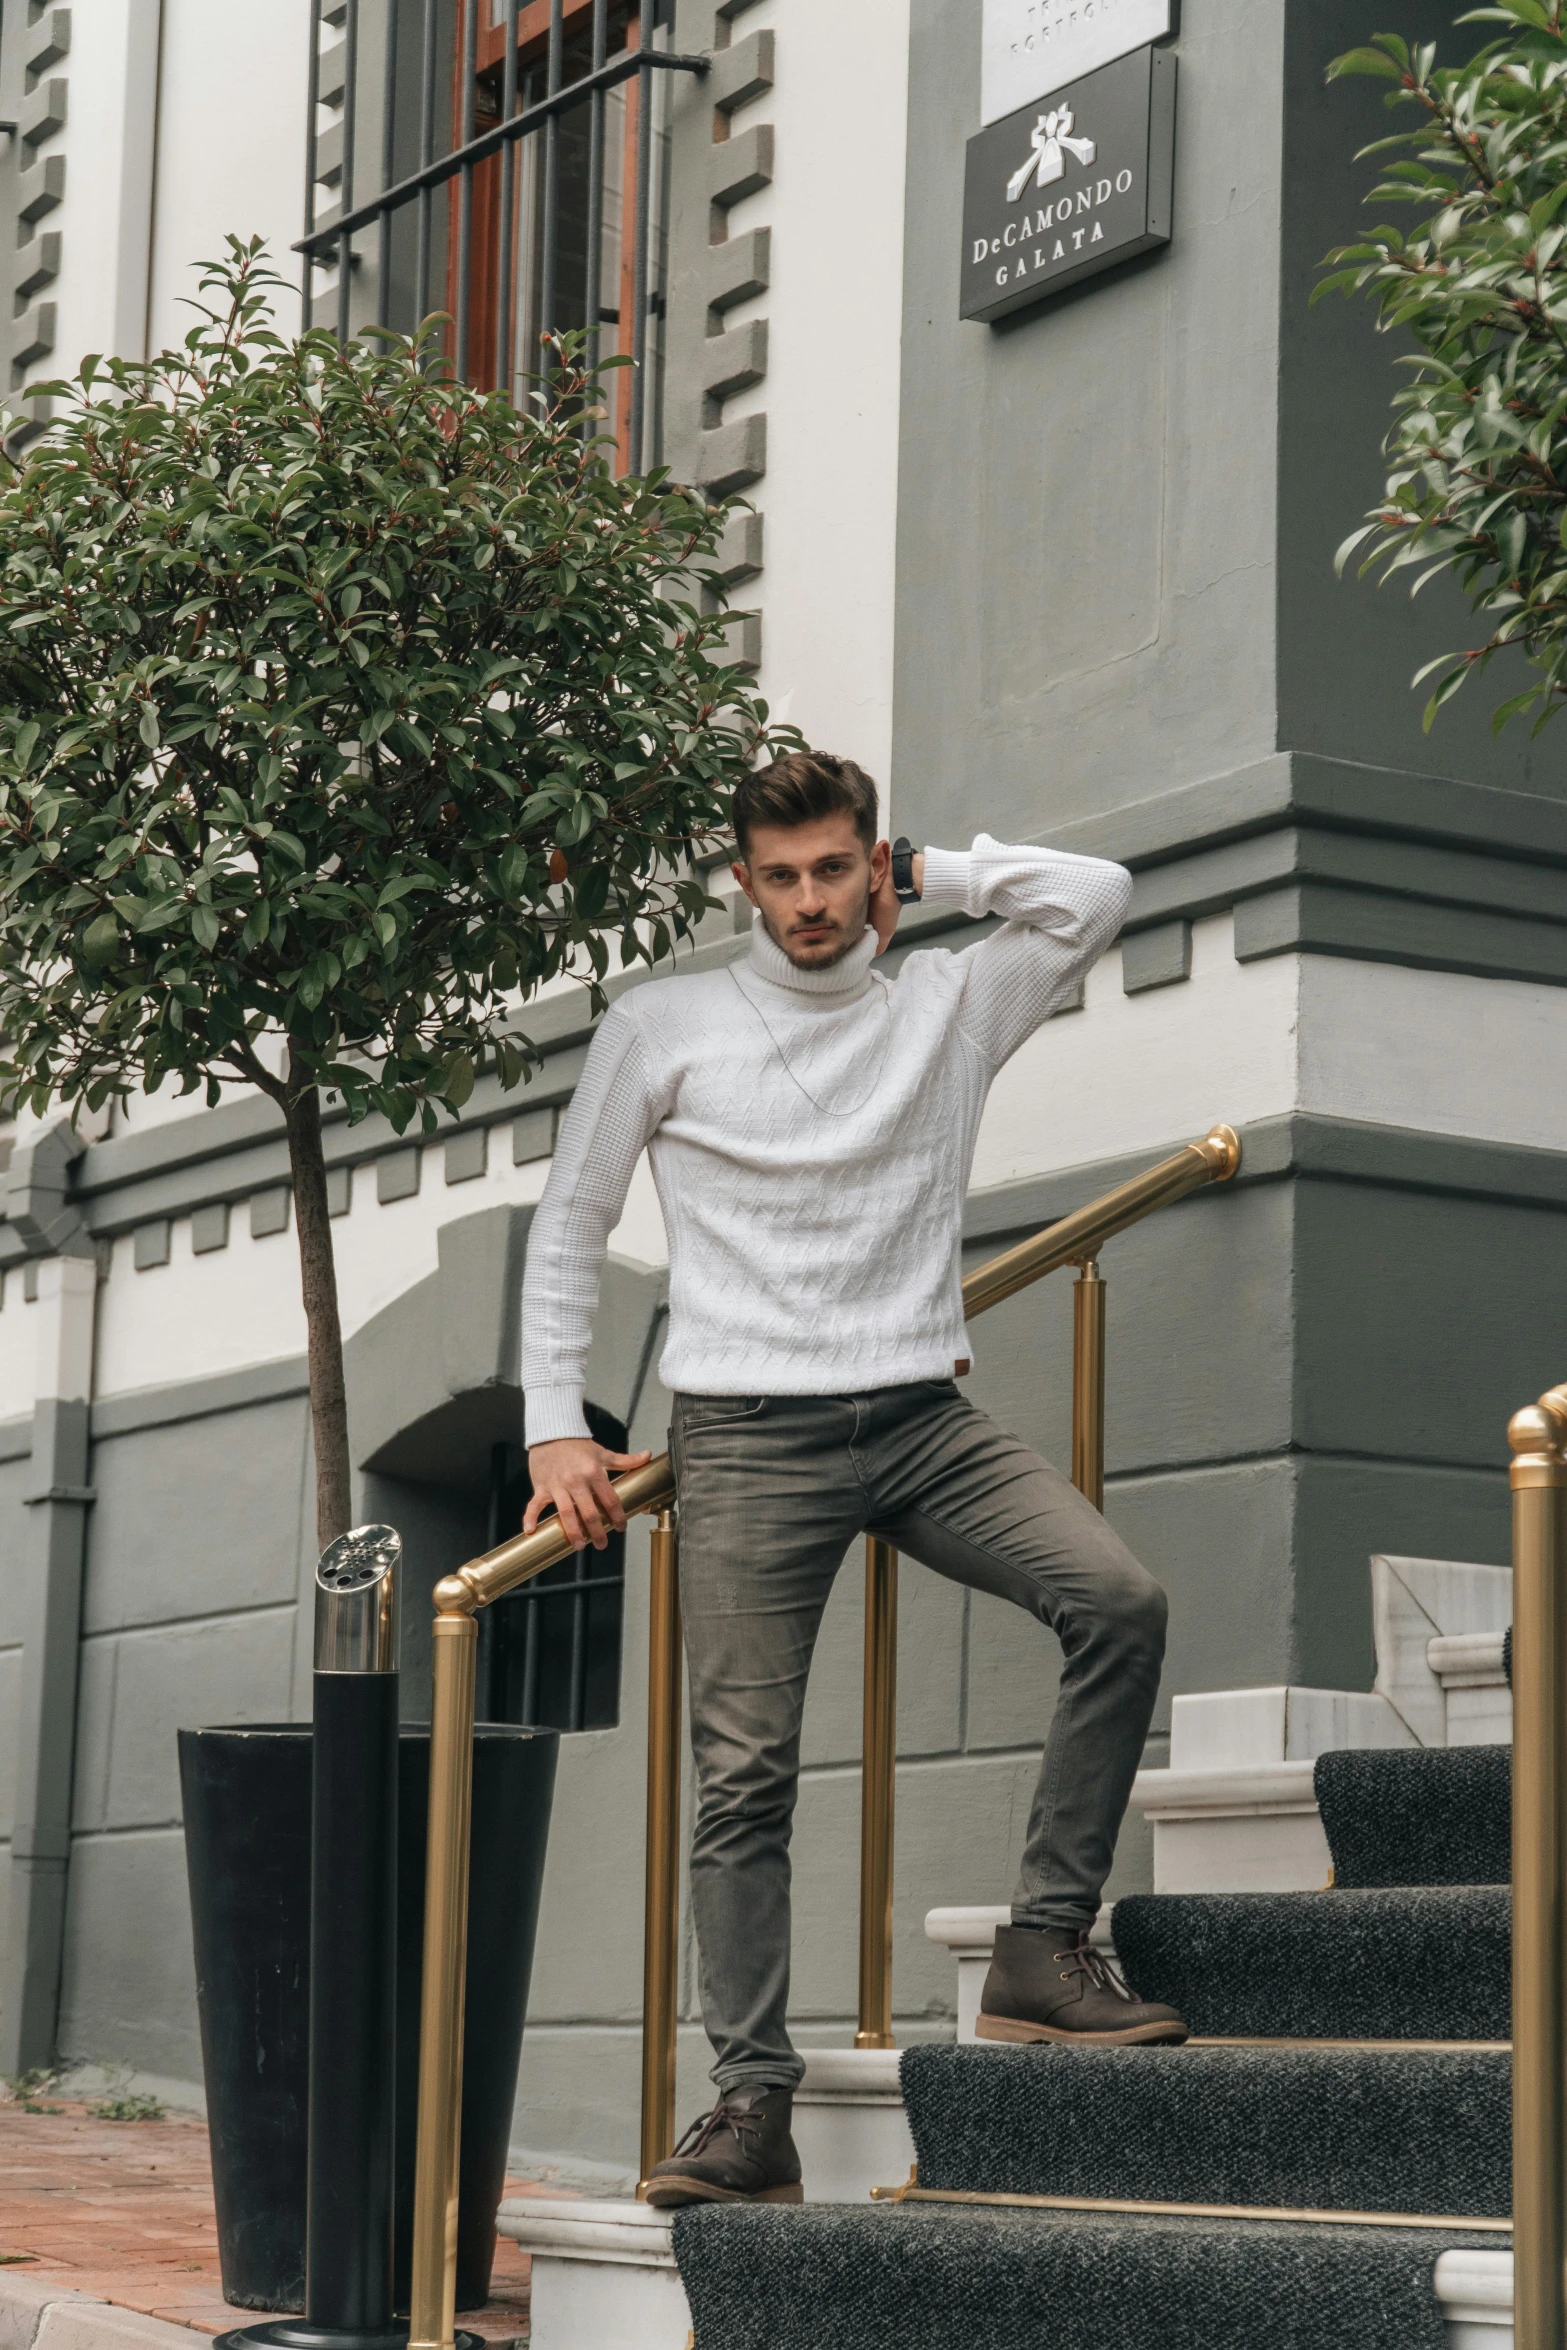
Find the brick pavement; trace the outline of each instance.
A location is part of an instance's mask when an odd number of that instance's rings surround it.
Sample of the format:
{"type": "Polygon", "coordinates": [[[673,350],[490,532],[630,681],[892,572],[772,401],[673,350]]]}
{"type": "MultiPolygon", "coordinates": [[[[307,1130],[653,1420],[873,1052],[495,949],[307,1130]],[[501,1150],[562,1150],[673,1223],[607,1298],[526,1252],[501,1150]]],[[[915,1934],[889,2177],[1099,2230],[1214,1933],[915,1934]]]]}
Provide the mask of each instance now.
{"type": "MultiPolygon", "coordinates": [[[[259,2321],[259,2312],[237,2311],[222,2299],[205,2122],[194,2116],[172,2114],[160,2122],[107,2122],[91,2118],[84,2103],[50,2097],[58,2112],[28,2113],[16,2102],[0,2102],[0,2297],[10,2276],[86,2294],[211,2335],[259,2321]]],[[[461,2323],[499,2346],[527,2339],[528,2260],[508,2238],[498,2240],[490,2305],[461,2323]]],[[[508,2179],[507,2194],[547,2191],[508,2179]]]]}

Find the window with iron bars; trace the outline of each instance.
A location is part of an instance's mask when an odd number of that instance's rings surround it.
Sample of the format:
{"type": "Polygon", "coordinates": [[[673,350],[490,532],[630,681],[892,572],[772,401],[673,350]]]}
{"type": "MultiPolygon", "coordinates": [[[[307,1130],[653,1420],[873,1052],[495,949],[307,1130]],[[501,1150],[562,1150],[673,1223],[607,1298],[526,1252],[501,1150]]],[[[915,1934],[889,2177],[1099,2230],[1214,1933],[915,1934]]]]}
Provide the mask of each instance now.
{"type": "MultiPolygon", "coordinates": [[[[611,1530],[605,1549],[575,1552],[519,1590],[491,1604],[478,1617],[476,1719],[569,1731],[612,1727],[618,1722],[625,1566],[625,1537],[611,1530]]],[[[517,1448],[499,1443],[491,1453],[489,1548],[517,1534],[532,1489],[524,1469],[513,1472],[517,1448]]],[[[628,1432],[611,1416],[590,1404],[586,1408],[591,1434],[609,1449],[624,1451],[628,1432]]]]}
{"type": "Polygon", "coordinates": [[[670,72],[706,72],[707,60],[671,52],[667,0],[312,0],[303,263],[305,324],[333,323],[341,337],[378,323],[406,334],[433,312],[448,312],[441,353],[458,376],[484,390],[503,386],[521,404],[541,370],[543,336],[583,329],[597,358],[620,353],[634,363],[604,378],[618,472],[646,472],[659,453],[667,142],[663,93],[670,72]]]}

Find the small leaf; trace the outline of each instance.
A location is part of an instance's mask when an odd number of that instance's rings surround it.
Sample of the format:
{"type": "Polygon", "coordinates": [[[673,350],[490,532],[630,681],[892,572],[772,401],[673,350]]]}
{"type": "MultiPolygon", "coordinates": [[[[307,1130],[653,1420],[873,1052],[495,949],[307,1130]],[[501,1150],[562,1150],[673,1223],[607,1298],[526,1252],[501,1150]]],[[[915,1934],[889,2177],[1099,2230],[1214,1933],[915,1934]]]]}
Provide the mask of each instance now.
{"type": "Polygon", "coordinates": [[[117,951],[120,939],[120,924],[114,912],[104,911],[87,929],[83,938],[83,950],[86,961],[92,966],[101,966],[117,951]]]}
{"type": "Polygon", "coordinates": [[[1363,46],[1353,49],[1332,60],[1327,69],[1327,79],[1331,81],[1348,76],[1370,76],[1397,81],[1402,78],[1400,67],[1381,50],[1363,46]]]}

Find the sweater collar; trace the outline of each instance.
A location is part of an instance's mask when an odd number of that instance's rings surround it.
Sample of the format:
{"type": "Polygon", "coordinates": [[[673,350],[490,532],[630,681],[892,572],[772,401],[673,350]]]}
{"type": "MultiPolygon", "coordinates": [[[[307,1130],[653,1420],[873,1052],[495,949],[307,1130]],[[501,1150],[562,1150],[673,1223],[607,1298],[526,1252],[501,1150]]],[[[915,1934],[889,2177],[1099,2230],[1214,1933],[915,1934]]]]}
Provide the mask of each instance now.
{"type": "Polygon", "coordinates": [[[769,984],[799,996],[811,997],[824,1004],[844,1004],[866,994],[871,984],[871,972],[877,949],[877,933],[869,927],[854,947],[839,962],[820,970],[803,970],[796,967],[772,939],[760,919],[754,919],[751,927],[749,961],[754,972],[769,984]]]}

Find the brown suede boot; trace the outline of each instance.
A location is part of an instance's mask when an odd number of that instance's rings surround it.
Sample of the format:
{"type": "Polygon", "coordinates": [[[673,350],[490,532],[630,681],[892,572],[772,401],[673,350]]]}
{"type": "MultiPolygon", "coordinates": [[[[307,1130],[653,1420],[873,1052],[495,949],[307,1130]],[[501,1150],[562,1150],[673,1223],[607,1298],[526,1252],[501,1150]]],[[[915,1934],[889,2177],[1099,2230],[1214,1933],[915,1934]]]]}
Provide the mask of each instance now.
{"type": "Polygon", "coordinates": [[[977,2038],[1011,2043],[1068,2042],[1095,2044],[1184,2043],[1189,2027],[1173,2007],[1136,2000],[1110,1962],[1092,1947],[1088,1933],[1073,1928],[998,1927],[976,2026],[977,2038]]]}
{"type": "Polygon", "coordinates": [[[791,2136],[792,2090],[785,2088],[740,2088],[722,2094],[716,2106],[689,2128],[673,2155],[654,2166],[644,2189],[647,2203],[661,2209],[702,2202],[803,2203],[800,2162],[791,2136]]]}

